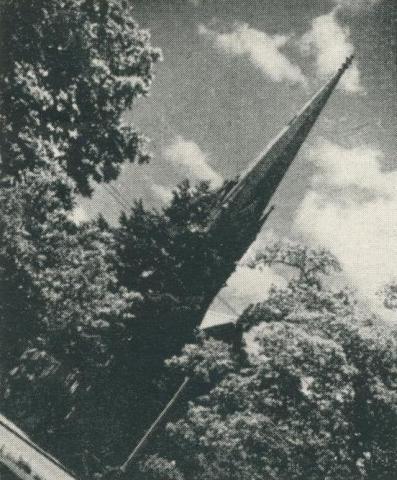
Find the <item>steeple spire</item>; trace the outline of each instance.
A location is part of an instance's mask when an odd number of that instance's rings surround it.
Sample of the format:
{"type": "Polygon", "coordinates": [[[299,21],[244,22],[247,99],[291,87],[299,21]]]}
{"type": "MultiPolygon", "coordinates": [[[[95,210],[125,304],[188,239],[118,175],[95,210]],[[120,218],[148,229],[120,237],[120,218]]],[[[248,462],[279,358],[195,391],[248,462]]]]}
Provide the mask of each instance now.
{"type": "Polygon", "coordinates": [[[214,279],[214,290],[203,304],[204,311],[212,301],[234,270],[236,262],[240,260],[256,237],[272,210],[265,212],[273,195],[278,187],[292,162],[308,135],[340,79],[351,63],[354,56],[349,56],[330,80],[314,95],[270,143],[256,161],[241,175],[239,181],[227,183],[220,192],[218,202],[210,214],[206,232],[214,239],[214,245],[219,251],[225,262],[225,270],[222,274],[222,278],[214,279]],[[220,286],[215,292],[215,285],[220,286]]]}
{"type": "Polygon", "coordinates": [[[299,150],[339,81],[342,76],[351,63],[354,55],[348,57],[335,74],[304,106],[291,120],[279,134],[270,143],[256,161],[248,167],[234,187],[229,190],[220,203],[211,214],[208,226],[208,231],[212,230],[226,219],[230,222],[235,213],[255,205],[259,208],[261,216],[266,207],[299,150]]]}

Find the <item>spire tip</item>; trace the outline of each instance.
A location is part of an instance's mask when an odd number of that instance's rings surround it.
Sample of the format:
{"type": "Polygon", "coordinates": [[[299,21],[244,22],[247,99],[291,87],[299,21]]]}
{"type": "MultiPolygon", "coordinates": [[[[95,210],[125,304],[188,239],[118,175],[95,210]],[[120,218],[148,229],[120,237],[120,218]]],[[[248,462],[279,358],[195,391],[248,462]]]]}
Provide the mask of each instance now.
{"type": "Polygon", "coordinates": [[[338,73],[343,73],[351,64],[354,58],[354,54],[349,55],[351,56],[346,57],[345,61],[341,66],[338,71],[340,72],[338,73]]]}

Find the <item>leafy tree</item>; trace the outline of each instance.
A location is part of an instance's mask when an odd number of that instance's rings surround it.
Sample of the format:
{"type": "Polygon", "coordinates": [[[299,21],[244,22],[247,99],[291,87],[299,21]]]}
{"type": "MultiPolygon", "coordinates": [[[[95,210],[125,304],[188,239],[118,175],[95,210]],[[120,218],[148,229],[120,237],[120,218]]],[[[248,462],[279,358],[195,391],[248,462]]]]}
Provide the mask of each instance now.
{"type": "MultiPolygon", "coordinates": [[[[136,319],[143,298],[134,290],[120,286],[117,276],[114,233],[102,219],[77,226],[70,218],[76,192],[89,196],[93,182],[108,181],[117,177],[122,161],[146,161],[148,157],[143,144],[144,139],[133,126],[123,123],[123,115],[139,97],[148,93],[153,75],[153,65],[160,57],[160,51],[151,46],[149,33],[139,28],[133,17],[131,2],[119,0],[57,0],[23,1],[0,0],[1,35],[0,44],[0,124],[3,134],[0,141],[2,182],[0,188],[0,302],[2,393],[6,412],[29,431],[34,431],[36,439],[79,472],[88,476],[100,467],[85,452],[96,452],[100,457],[110,453],[110,445],[117,451],[128,428],[129,402],[135,384],[128,386],[126,394],[120,389],[122,374],[117,378],[116,353],[124,359],[142,339],[130,324],[136,319]],[[116,398],[118,408],[112,408],[116,398]]],[[[132,369],[130,362],[121,370],[132,369]]]]}
{"type": "Polygon", "coordinates": [[[196,378],[186,394],[193,402],[176,410],[167,436],[154,443],[135,478],[205,479],[210,478],[322,478],[388,478],[385,472],[395,471],[396,400],[396,336],[383,337],[365,316],[360,314],[351,291],[332,291],[324,281],[326,275],[340,268],[334,256],[295,245],[280,244],[265,250],[257,259],[255,265],[279,265],[292,271],[287,288],[273,288],[267,300],[246,310],[239,321],[251,339],[248,360],[241,366],[227,344],[200,337],[197,345],[186,347],[180,357],[172,357],[167,363],[173,373],[163,378],[164,391],[155,384],[163,375],[163,360],[179,351],[180,346],[192,337],[195,299],[204,297],[213,272],[223,272],[221,256],[202,227],[206,212],[214,200],[214,195],[205,184],[193,189],[187,184],[181,185],[164,212],[147,212],[140,203],[121,222],[120,228],[111,229],[103,219],[78,225],[69,219],[70,211],[59,192],[74,187],[61,168],[54,165],[51,174],[40,169],[24,173],[19,184],[6,182],[1,190],[0,238],[1,296],[6,299],[0,311],[4,328],[3,362],[9,372],[5,385],[5,408],[19,422],[85,479],[104,467],[94,456],[109,464],[116,464],[153,419],[185,374],[196,378]],[[187,281],[189,274],[200,272],[202,284],[187,281]],[[203,252],[208,256],[205,265],[200,264],[203,252]],[[184,277],[184,289],[177,281],[184,277]],[[197,272],[188,269],[196,264],[197,272]]]}
{"type": "Polygon", "coordinates": [[[206,233],[205,228],[208,213],[216,200],[217,193],[210,189],[208,183],[202,183],[196,187],[191,187],[188,182],[184,182],[174,190],[172,202],[161,212],[146,210],[140,202],[136,203],[129,215],[122,215],[119,228],[115,232],[117,248],[117,267],[120,283],[129,289],[138,291],[144,296],[145,306],[141,313],[145,321],[145,330],[142,334],[150,354],[145,357],[154,360],[153,371],[160,368],[166,358],[179,352],[184,344],[194,339],[194,330],[200,322],[212,293],[218,289],[224,274],[225,262],[218,248],[219,239],[213,239],[206,233]]]}
{"type": "Polygon", "coordinates": [[[397,308],[397,281],[392,281],[386,285],[384,289],[380,292],[383,296],[383,299],[385,307],[390,309],[392,310],[396,310],[397,308]]]}
{"type": "Polygon", "coordinates": [[[142,470],[146,475],[147,480],[184,480],[183,476],[178,470],[175,466],[175,462],[170,462],[162,458],[157,455],[152,455],[154,456],[149,457],[142,466],[142,470]]]}
{"type": "Polygon", "coordinates": [[[124,343],[124,332],[133,319],[141,299],[140,295],[119,287],[114,266],[115,249],[113,236],[101,221],[77,225],[69,218],[69,214],[58,194],[59,188],[66,188],[71,183],[57,167],[51,174],[41,171],[27,172],[16,186],[4,186],[0,191],[0,291],[1,298],[0,321],[2,327],[1,364],[4,371],[9,373],[3,381],[5,401],[4,407],[11,417],[30,431],[34,431],[37,439],[70,464],[81,468],[81,458],[74,458],[88,449],[94,452],[106,447],[105,437],[112,441],[108,425],[98,418],[98,413],[111,407],[110,393],[103,386],[111,385],[112,363],[115,349],[124,343]]]}
{"type": "Polygon", "coordinates": [[[151,46],[148,31],[140,29],[134,19],[131,2],[119,0],[0,0],[1,31],[0,96],[1,160],[0,164],[2,175],[20,176],[21,171],[46,166],[55,162],[74,180],[80,193],[87,195],[92,191],[91,183],[116,179],[123,161],[146,161],[148,156],[143,147],[143,138],[132,125],[123,123],[122,115],[141,96],[148,93],[153,74],[153,64],[160,58],[160,51],[151,46]]]}
{"type": "Polygon", "coordinates": [[[120,227],[116,233],[119,253],[119,271],[120,281],[129,288],[137,288],[157,294],[168,293],[180,300],[184,297],[204,297],[215,281],[211,281],[211,277],[217,264],[222,262],[221,257],[215,253],[215,244],[205,231],[208,214],[217,199],[217,192],[210,189],[208,183],[204,182],[192,188],[188,181],[184,181],[174,191],[171,203],[160,212],[146,210],[140,201],[136,203],[129,216],[122,214],[120,221],[120,227]],[[133,283],[137,270],[142,273],[139,285],[133,283]]]}
{"type": "Polygon", "coordinates": [[[56,163],[47,170],[40,168],[22,173],[19,182],[5,182],[0,192],[1,214],[0,265],[1,269],[0,294],[5,299],[0,312],[4,343],[1,362],[7,374],[5,381],[6,408],[10,416],[35,435],[36,439],[83,475],[103,468],[86,453],[91,452],[111,465],[123,459],[131,445],[139,438],[168,398],[179,378],[163,381],[164,389],[157,386],[164,372],[164,360],[177,353],[186,342],[194,339],[194,329],[200,319],[200,302],[211,282],[211,266],[222,266],[216,251],[209,249],[208,239],[202,228],[207,210],[214,200],[214,194],[205,183],[193,189],[185,182],[175,191],[173,201],[162,213],[148,211],[138,202],[129,217],[123,215],[120,228],[110,228],[103,218],[77,225],[70,219],[72,182],[56,163]]]}
{"type": "MultiPolygon", "coordinates": [[[[268,249],[256,259],[261,264],[281,264],[296,272],[285,289],[273,288],[268,299],[245,312],[241,318],[246,330],[248,362],[237,366],[224,348],[220,356],[212,355],[209,363],[206,347],[186,347],[181,357],[172,361],[171,366],[199,373],[199,378],[214,378],[210,372],[220,368],[220,374],[215,382],[209,384],[209,391],[191,401],[186,412],[167,426],[167,431],[157,448],[169,467],[171,461],[176,472],[191,480],[288,478],[293,479],[369,479],[390,480],[397,475],[396,453],[397,423],[397,335],[395,330],[385,332],[363,313],[348,291],[337,292],[326,286],[324,274],[339,268],[337,261],[328,252],[311,250],[297,245],[279,244],[268,249]]],[[[140,478],[148,479],[147,464],[140,478]]]]}

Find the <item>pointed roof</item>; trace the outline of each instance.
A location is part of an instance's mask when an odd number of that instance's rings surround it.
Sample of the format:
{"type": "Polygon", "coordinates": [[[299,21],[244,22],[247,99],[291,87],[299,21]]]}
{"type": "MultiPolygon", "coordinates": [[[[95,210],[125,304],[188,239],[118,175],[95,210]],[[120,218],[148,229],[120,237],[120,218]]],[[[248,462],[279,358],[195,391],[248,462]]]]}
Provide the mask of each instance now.
{"type": "Polygon", "coordinates": [[[210,218],[208,231],[222,218],[225,211],[240,210],[254,204],[260,207],[261,214],[267,205],[306,138],[343,74],[352,62],[353,56],[349,56],[331,79],[313,96],[270,143],[254,162],[242,173],[238,182],[222,198],[221,205],[214,209],[210,218]]]}

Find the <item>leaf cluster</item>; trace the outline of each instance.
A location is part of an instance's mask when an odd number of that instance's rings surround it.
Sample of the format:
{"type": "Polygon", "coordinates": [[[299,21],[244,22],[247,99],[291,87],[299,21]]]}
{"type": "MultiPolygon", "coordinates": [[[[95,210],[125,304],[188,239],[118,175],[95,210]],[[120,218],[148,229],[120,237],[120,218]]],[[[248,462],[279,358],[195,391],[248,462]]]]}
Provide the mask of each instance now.
{"type": "Polygon", "coordinates": [[[123,161],[148,161],[148,155],[143,149],[144,138],[131,124],[123,122],[123,115],[140,96],[147,94],[152,80],[154,63],[160,59],[160,51],[151,46],[148,31],[140,29],[133,17],[131,2],[115,0],[1,0],[0,5],[1,31],[0,47],[1,53],[0,88],[1,173],[18,178],[24,169],[43,168],[56,162],[74,181],[78,192],[88,196],[92,190],[92,182],[108,181],[117,178],[123,161]]]}

